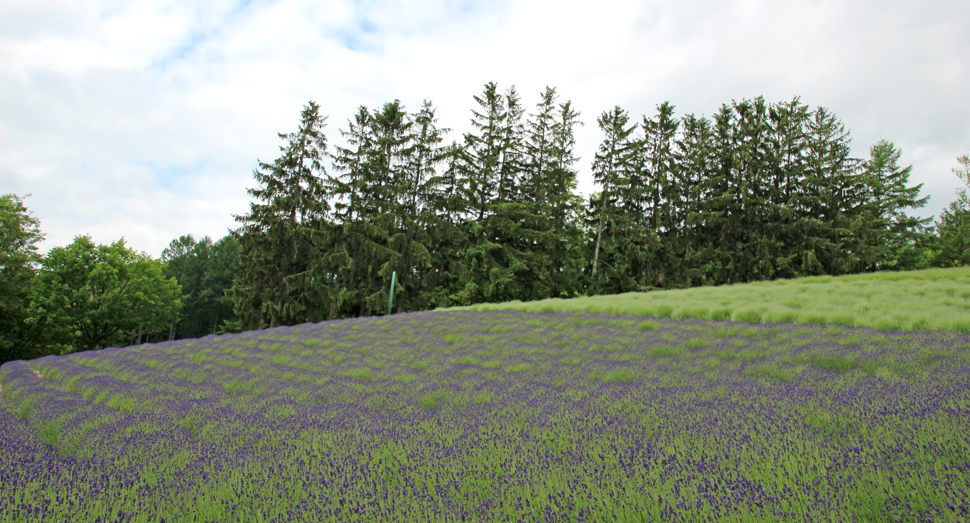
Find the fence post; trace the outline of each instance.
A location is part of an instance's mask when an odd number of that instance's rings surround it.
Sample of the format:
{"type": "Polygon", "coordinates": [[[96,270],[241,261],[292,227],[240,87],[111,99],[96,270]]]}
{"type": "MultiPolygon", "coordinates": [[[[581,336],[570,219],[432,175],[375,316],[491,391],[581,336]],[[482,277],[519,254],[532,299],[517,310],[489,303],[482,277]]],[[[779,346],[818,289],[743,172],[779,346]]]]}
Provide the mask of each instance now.
{"type": "Polygon", "coordinates": [[[394,293],[394,289],[396,281],[396,270],[392,274],[392,279],[389,299],[388,310],[388,315],[392,315],[392,310],[394,293]]]}

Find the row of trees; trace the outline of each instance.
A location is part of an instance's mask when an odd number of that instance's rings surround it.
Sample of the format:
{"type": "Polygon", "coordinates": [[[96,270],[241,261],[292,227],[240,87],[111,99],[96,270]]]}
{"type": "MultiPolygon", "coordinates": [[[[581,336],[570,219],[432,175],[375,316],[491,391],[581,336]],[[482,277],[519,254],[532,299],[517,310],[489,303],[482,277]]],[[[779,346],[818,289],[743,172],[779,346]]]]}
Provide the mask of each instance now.
{"type": "Polygon", "coordinates": [[[238,262],[238,243],[232,233],[214,242],[208,235],[197,241],[190,233],[173,240],[161,254],[160,260],[163,264],[165,277],[177,281],[181,289],[181,303],[179,314],[170,320],[167,329],[154,333],[152,340],[194,338],[222,332],[225,323],[235,321],[232,299],[225,294],[231,287],[236,274],[238,262]]]}
{"type": "MultiPolygon", "coordinates": [[[[382,313],[386,307],[392,274],[397,273],[396,312],[487,302],[566,297],[815,275],[970,264],[970,199],[964,189],[935,223],[906,214],[927,202],[909,182],[911,168],[899,166],[900,152],[890,141],[877,142],[864,160],[850,157],[849,132],[829,110],[809,108],[798,100],[770,105],[761,98],[725,104],[712,117],[676,116],[672,104],[660,104],[655,114],[635,120],[617,106],[596,118],[604,138],[591,162],[598,190],[586,199],[578,195],[574,132],[580,116],[569,101],[560,102],[555,88],[546,88],[528,113],[514,87],[502,92],[491,82],[475,100],[471,131],[449,143],[429,101],[410,114],[398,100],[373,110],[362,106],[340,133],[343,144],[330,150],[324,131],[326,118],[313,101],[304,106],[296,133],[282,135],[281,155],[271,163],[259,162],[249,212],[235,217],[241,226],[217,241],[185,235],[173,240],[157,260],[127,248],[123,241],[97,246],[85,235],[40,257],[34,245],[44,236],[19,197],[5,194],[0,202],[0,361],[102,347],[382,313]]],[[[954,171],[970,188],[970,158],[967,154],[954,171]]]]}
{"type": "Polygon", "coordinates": [[[392,272],[397,274],[396,304],[398,312],[489,301],[528,300],[828,274],[907,269],[960,262],[966,248],[956,245],[959,202],[939,225],[940,237],[933,236],[930,220],[911,217],[906,210],[922,207],[929,198],[919,198],[920,185],[909,186],[910,168],[899,165],[900,151],[888,140],[872,145],[868,159],[851,158],[849,132],[832,113],[822,108],[811,110],[798,99],[772,105],[759,98],[725,104],[710,119],[693,115],[677,117],[670,103],[658,105],[656,114],[634,122],[620,106],[601,114],[597,120],[604,137],[591,164],[599,191],[584,201],[576,192],[575,128],[580,115],[550,87],[542,93],[533,112],[527,114],[514,87],[502,93],[490,82],[475,100],[471,131],[447,145],[430,102],[411,114],[397,100],[375,110],[362,107],[341,133],[346,145],[330,151],[323,131],[326,119],[313,101],[304,107],[298,132],[280,135],[286,142],[274,163],[259,163],[250,212],[239,217],[240,269],[231,292],[238,320],[234,328],[245,329],[380,313],[387,302],[392,272]]]}
{"type": "Polygon", "coordinates": [[[433,105],[426,101],[417,113],[409,114],[398,100],[373,111],[362,107],[341,134],[347,143],[332,154],[333,174],[328,173],[322,161],[329,156],[323,128],[326,119],[313,101],[304,108],[298,133],[280,136],[288,142],[274,164],[261,163],[255,174],[259,187],[249,191],[254,198],[249,214],[239,216],[240,270],[232,292],[241,329],[375,313],[386,305],[392,273],[398,274],[398,311],[424,309],[455,304],[580,294],[583,290],[581,199],[575,194],[576,180],[573,131],[579,115],[568,102],[558,104],[555,89],[547,88],[535,112],[527,121],[515,88],[502,93],[491,82],[475,100],[479,107],[473,113],[474,132],[465,135],[462,143],[443,144],[446,130],[438,126],[433,105]]]}
{"type": "Polygon", "coordinates": [[[87,236],[78,236],[70,245],[52,248],[43,258],[37,253],[36,244],[43,239],[38,220],[27,210],[21,197],[7,193],[0,197],[0,362],[82,350],[95,350],[110,345],[124,345],[146,341],[151,333],[159,332],[179,315],[181,289],[175,279],[165,277],[163,263],[126,246],[123,239],[109,245],[97,245],[87,236]]]}
{"type": "Polygon", "coordinates": [[[606,137],[594,159],[593,173],[603,190],[591,200],[591,215],[597,219],[597,241],[593,257],[593,287],[610,294],[658,287],[729,283],[820,274],[839,274],[916,266],[915,242],[929,221],[910,217],[903,210],[922,207],[928,198],[918,198],[921,186],[907,186],[911,168],[898,166],[900,152],[886,140],[872,146],[868,160],[850,158],[849,134],[833,114],[822,108],[811,111],[797,99],[772,106],[761,98],[724,105],[710,120],[689,115],[677,120],[669,103],[658,106],[656,114],[632,125],[626,112],[617,106],[597,120],[606,137]],[[596,274],[601,255],[608,266],[596,274]]]}

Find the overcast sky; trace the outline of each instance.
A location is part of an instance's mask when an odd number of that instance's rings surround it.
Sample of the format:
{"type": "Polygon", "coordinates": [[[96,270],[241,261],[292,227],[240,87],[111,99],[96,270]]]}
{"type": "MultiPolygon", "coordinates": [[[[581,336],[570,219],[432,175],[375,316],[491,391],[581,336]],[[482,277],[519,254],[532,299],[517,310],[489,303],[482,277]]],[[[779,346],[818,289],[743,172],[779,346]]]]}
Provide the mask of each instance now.
{"type": "Polygon", "coordinates": [[[246,213],[257,159],[270,162],[280,154],[278,132],[294,132],[302,106],[313,99],[329,117],[326,132],[332,147],[359,105],[375,108],[396,98],[413,111],[427,98],[437,106],[440,125],[452,128],[451,140],[468,130],[473,100],[487,81],[496,81],[502,91],[514,83],[531,113],[545,85],[556,86],[562,100],[571,99],[585,125],[577,131],[581,193],[594,191],[589,165],[601,136],[595,121],[601,112],[619,104],[636,119],[668,100],[683,114],[712,115],[722,103],[763,95],[771,103],[799,97],[810,106],[832,110],[853,134],[853,155],[866,158],[870,146],[883,137],[895,143],[931,202],[916,215],[936,215],[955,198],[957,156],[970,153],[970,4],[965,0],[908,0],[466,1],[223,1],[3,0],[0,4],[0,193],[33,194],[26,202],[47,236],[40,251],[69,243],[76,235],[89,234],[100,244],[126,238],[129,246],[157,257],[171,240],[183,234],[219,238],[235,225],[231,215],[246,213]]]}

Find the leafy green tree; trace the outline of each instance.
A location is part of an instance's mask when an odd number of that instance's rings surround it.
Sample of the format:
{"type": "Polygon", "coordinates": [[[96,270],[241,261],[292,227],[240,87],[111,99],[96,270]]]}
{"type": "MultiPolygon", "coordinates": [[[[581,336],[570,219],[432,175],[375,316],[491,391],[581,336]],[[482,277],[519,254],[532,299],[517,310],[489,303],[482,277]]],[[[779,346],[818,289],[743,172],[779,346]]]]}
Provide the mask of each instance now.
{"type": "Polygon", "coordinates": [[[958,157],[959,167],[952,170],[967,187],[957,190],[957,199],[951,203],[942,213],[936,226],[936,230],[939,236],[939,251],[933,256],[932,265],[947,267],[951,266],[970,265],[970,195],[966,192],[970,185],[970,154],[958,157]]]}
{"type": "Polygon", "coordinates": [[[232,323],[235,319],[232,300],[226,293],[231,287],[238,266],[238,244],[234,236],[230,234],[213,243],[212,239],[206,236],[197,241],[190,234],[174,239],[162,253],[161,260],[165,265],[165,275],[176,279],[182,288],[181,307],[178,319],[172,321],[168,334],[168,339],[194,338],[216,333],[221,323],[232,323]]]}
{"type": "Polygon", "coordinates": [[[89,236],[78,236],[69,246],[52,248],[43,260],[41,269],[31,284],[28,323],[49,333],[48,353],[60,353],[73,350],[94,350],[122,342],[132,331],[149,333],[165,331],[179,310],[181,290],[175,278],[165,278],[161,262],[126,247],[123,239],[109,245],[95,245],[89,236]]]}
{"type": "Polygon", "coordinates": [[[0,197],[0,363],[18,359],[25,359],[32,356],[31,348],[42,333],[35,329],[30,329],[26,321],[29,289],[41,258],[37,251],[36,244],[44,238],[39,227],[39,220],[32,216],[23,203],[25,197],[20,197],[14,194],[5,194],[0,197]]]}
{"type": "Polygon", "coordinates": [[[322,131],[326,118],[319,111],[319,105],[311,101],[302,109],[300,127],[296,133],[278,135],[288,143],[280,148],[283,154],[271,164],[260,162],[253,175],[259,187],[246,191],[255,198],[248,214],[234,216],[243,225],[235,231],[239,247],[239,270],[230,293],[241,328],[248,329],[291,325],[322,318],[318,284],[310,268],[315,251],[308,241],[308,232],[329,217],[330,207],[322,175],[327,175],[321,161],[327,156],[326,138],[322,131]]]}

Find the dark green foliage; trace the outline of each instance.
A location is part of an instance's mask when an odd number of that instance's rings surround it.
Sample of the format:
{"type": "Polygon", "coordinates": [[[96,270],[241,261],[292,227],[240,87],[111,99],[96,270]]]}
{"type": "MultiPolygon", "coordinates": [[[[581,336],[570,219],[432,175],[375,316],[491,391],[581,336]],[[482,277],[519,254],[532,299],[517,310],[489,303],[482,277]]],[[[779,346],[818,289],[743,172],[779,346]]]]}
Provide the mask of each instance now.
{"type": "MultiPolygon", "coordinates": [[[[936,227],[939,238],[937,252],[933,255],[932,264],[939,267],[947,267],[965,265],[970,265],[970,198],[965,187],[957,191],[957,200],[953,201],[943,212],[936,227]]],[[[970,154],[958,157],[959,167],[952,170],[969,189],[970,187],[970,154]]]]}
{"type": "Polygon", "coordinates": [[[868,256],[862,259],[863,269],[869,271],[888,269],[915,269],[918,261],[917,242],[925,226],[930,220],[911,217],[904,213],[904,209],[923,207],[929,197],[917,198],[922,185],[907,187],[911,167],[902,168],[897,165],[901,153],[889,142],[882,140],[870,148],[870,159],[865,163],[861,174],[862,200],[856,210],[861,219],[870,221],[865,228],[866,235],[862,240],[866,244],[868,256]]]}
{"type": "Polygon", "coordinates": [[[529,217],[528,209],[518,190],[523,174],[524,127],[521,121],[523,112],[517,92],[512,86],[504,95],[498,93],[496,83],[485,84],[483,95],[474,97],[480,108],[473,111],[473,131],[465,135],[459,166],[460,184],[463,188],[467,220],[464,225],[468,243],[462,254],[463,263],[452,299],[456,304],[467,304],[510,300],[516,297],[519,277],[528,270],[526,256],[522,243],[527,242],[522,231],[529,217]]]}
{"type": "Polygon", "coordinates": [[[307,231],[319,226],[329,217],[330,205],[321,174],[326,174],[322,163],[326,156],[326,136],[321,132],[327,118],[319,113],[319,105],[311,101],[303,108],[299,130],[295,133],[278,135],[288,143],[280,148],[283,154],[271,164],[261,162],[254,174],[258,187],[247,191],[255,199],[248,214],[235,217],[242,225],[235,233],[239,246],[239,269],[230,294],[233,298],[240,327],[246,329],[262,328],[296,324],[321,318],[323,305],[319,299],[319,286],[310,269],[316,252],[307,240],[307,231]]]}
{"type": "Polygon", "coordinates": [[[560,104],[554,87],[544,89],[533,113],[527,114],[514,86],[503,92],[491,81],[475,99],[471,131],[447,146],[432,104],[426,101],[417,113],[408,113],[397,99],[375,110],[362,107],[341,133],[345,143],[333,154],[334,175],[327,175],[320,162],[326,153],[318,107],[311,102],[304,111],[299,132],[290,136],[282,157],[255,174],[262,187],[250,193],[259,200],[239,231],[240,267],[232,292],[241,329],[342,317],[383,314],[393,272],[397,272],[396,312],[489,302],[614,293],[866,271],[909,269],[960,257],[963,220],[958,208],[943,218],[947,242],[937,241],[925,226],[929,221],[905,213],[924,204],[919,185],[909,187],[910,167],[899,167],[900,153],[889,141],[875,144],[867,161],[851,158],[849,131],[828,109],[807,107],[798,98],[772,105],[761,98],[724,103],[712,117],[677,116],[671,103],[658,104],[656,114],[635,121],[619,106],[597,118],[604,138],[591,164],[598,190],[584,203],[576,193],[575,125],[582,123],[569,101],[560,104]]]}
{"type": "Polygon", "coordinates": [[[8,361],[32,357],[31,349],[42,333],[30,328],[26,321],[29,289],[41,258],[37,251],[36,244],[44,237],[39,228],[39,221],[32,216],[23,203],[23,198],[13,194],[0,195],[0,364],[8,361]]]}
{"type": "Polygon", "coordinates": [[[580,228],[581,199],[575,194],[577,172],[573,166],[578,159],[573,155],[575,143],[574,127],[582,123],[578,121],[579,113],[573,110],[571,102],[555,104],[558,97],[555,88],[547,87],[541,95],[536,114],[532,115],[527,125],[522,179],[520,184],[521,214],[521,226],[515,241],[525,257],[526,270],[517,274],[519,300],[527,301],[556,297],[571,297],[583,292],[582,279],[581,248],[583,241],[583,232],[580,228]]]}
{"type": "Polygon", "coordinates": [[[591,275],[593,292],[606,293],[622,292],[623,281],[617,281],[628,272],[624,270],[628,258],[625,246],[642,243],[642,228],[632,227],[630,222],[638,217],[633,213],[624,213],[620,201],[623,189],[629,187],[628,176],[632,162],[630,158],[632,144],[629,138],[636,127],[628,126],[629,118],[628,113],[617,106],[611,111],[602,113],[597,122],[605,137],[598,149],[593,162],[593,173],[595,181],[601,185],[601,192],[593,196],[589,203],[589,214],[595,229],[595,244],[593,248],[591,275]],[[601,257],[607,269],[598,273],[601,257]]]}
{"type": "Polygon", "coordinates": [[[221,325],[236,321],[232,300],[226,293],[232,286],[232,282],[237,272],[239,247],[235,236],[229,234],[214,243],[208,235],[197,241],[189,234],[172,241],[162,254],[161,261],[166,264],[164,271],[167,277],[174,277],[182,287],[181,306],[178,319],[171,323],[165,339],[195,338],[218,332],[221,325]]]}
{"type": "Polygon", "coordinates": [[[592,262],[593,292],[614,293],[669,287],[733,283],[814,275],[917,268],[924,260],[927,219],[909,217],[903,210],[921,207],[927,199],[918,197],[921,186],[908,187],[909,168],[898,167],[899,152],[887,141],[873,146],[871,160],[864,162],[849,157],[849,136],[842,123],[823,107],[812,112],[797,99],[773,106],[758,98],[723,105],[710,121],[690,114],[676,121],[671,104],[659,104],[655,117],[642,119],[639,136],[631,137],[625,126],[625,113],[619,108],[600,117],[606,138],[593,165],[594,175],[603,190],[590,205],[590,224],[595,224],[592,262]],[[606,270],[597,266],[606,261],[606,270]]]}

